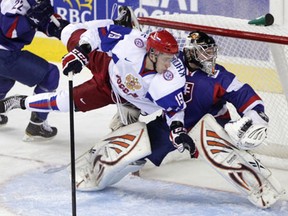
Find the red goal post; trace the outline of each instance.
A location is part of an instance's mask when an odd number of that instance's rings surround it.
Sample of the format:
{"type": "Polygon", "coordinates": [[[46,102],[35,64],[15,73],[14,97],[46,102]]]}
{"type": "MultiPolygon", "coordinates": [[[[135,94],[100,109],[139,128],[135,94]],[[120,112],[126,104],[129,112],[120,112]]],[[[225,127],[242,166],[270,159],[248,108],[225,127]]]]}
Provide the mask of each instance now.
{"type": "MultiPolygon", "coordinates": [[[[174,14],[151,17],[139,17],[138,20],[142,26],[144,31],[148,32],[160,28],[164,28],[171,32],[177,40],[181,49],[185,42],[185,38],[190,31],[195,30],[200,30],[212,35],[218,44],[219,50],[217,62],[236,75],[240,81],[250,84],[254,88],[264,101],[267,113],[270,119],[268,133],[268,137],[265,143],[254,151],[264,162],[272,167],[284,169],[288,169],[288,71],[288,28],[283,26],[274,25],[270,26],[261,26],[249,25],[247,20],[219,16],[203,15],[174,14]]],[[[231,108],[235,118],[237,117],[236,111],[231,108]]]]}
{"type": "MultiPolygon", "coordinates": [[[[288,37],[284,36],[273,35],[269,34],[252,32],[240,30],[232,29],[227,29],[219,27],[219,28],[211,26],[208,26],[190,23],[185,23],[177,21],[165,20],[157,18],[147,17],[139,17],[138,19],[139,23],[143,25],[154,26],[164,28],[168,28],[180,30],[185,31],[198,30],[203,31],[209,34],[212,34],[224,36],[236,38],[248,39],[252,40],[269,42],[274,43],[284,44],[288,45],[288,37]]],[[[192,16],[191,14],[189,17],[192,16]]]]}

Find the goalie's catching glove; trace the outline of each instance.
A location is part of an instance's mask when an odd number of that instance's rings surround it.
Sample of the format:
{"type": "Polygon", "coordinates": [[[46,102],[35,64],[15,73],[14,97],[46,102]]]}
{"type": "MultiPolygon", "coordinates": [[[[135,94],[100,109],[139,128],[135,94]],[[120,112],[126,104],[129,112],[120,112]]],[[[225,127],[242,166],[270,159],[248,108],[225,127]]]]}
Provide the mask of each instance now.
{"type": "Polygon", "coordinates": [[[83,45],[75,47],[72,51],[65,55],[62,59],[62,63],[63,73],[64,75],[68,75],[69,72],[78,73],[81,71],[84,66],[88,64],[89,58],[88,59],[88,54],[91,50],[91,49],[90,45],[86,44],[83,45]]]}
{"type": "Polygon", "coordinates": [[[169,135],[170,140],[180,153],[182,153],[185,149],[189,151],[191,158],[197,158],[198,156],[198,152],[192,139],[187,133],[187,131],[184,127],[182,122],[178,121],[174,121],[171,123],[170,130],[170,137],[169,135]]]}
{"type": "Polygon", "coordinates": [[[247,150],[252,149],[260,145],[267,137],[267,128],[269,119],[268,118],[263,111],[258,113],[253,110],[251,110],[246,113],[244,117],[241,118],[236,121],[230,122],[225,125],[224,128],[236,146],[240,149],[242,149],[247,150]]]}

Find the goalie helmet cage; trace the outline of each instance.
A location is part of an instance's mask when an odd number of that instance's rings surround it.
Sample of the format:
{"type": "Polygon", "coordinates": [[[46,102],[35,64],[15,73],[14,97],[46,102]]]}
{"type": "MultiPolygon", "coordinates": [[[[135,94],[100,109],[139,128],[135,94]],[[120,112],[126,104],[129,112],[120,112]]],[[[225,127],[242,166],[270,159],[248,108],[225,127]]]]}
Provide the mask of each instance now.
{"type": "MultiPolygon", "coordinates": [[[[138,20],[142,26],[142,30],[148,33],[159,28],[164,28],[172,33],[179,43],[180,51],[183,47],[187,34],[193,30],[200,30],[212,35],[219,47],[217,62],[222,65],[228,70],[237,75],[238,79],[244,83],[248,83],[253,87],[263,100],[265,105],[265,111],[269,117],[269,123],[268,136],[264,144],[252,151],[266,166],[288,170],[288,106],[287,102],[288,98],[288,27],[274,25],[270,26],[261,26],[249,25],[247,20],[226,17],[206,15],[198,15],[176,14],[173,15],[164,15],[152,17],[139,17],[138,20]]],[[[231,108],[233,118],[239,117],[235,109],[231,108]]],[[[174,160],[172,155],[170,160],[174,160]]]]}

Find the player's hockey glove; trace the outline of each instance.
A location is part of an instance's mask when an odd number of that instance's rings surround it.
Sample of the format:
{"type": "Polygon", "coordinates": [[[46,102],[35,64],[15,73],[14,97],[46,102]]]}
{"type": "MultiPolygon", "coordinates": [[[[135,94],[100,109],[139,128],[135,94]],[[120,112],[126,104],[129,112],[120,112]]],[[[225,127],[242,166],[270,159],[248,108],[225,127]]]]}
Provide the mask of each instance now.
{"type": "Polygon", "coordinates": [[[191,158],[197,158],[198,156],[198,152],[192,139],[187,133],[187,131],[184,127],[182,122],[178,121],[173,121],[170,127],[170,140],[180,153],[182,153],[185,149],[189,151],[191,158]]]}
{"type": "Polygon", "coordinates": [[[88,54],[91,50],[91,49],[90,45],[86,44],[83,44],[83,45],[75,47],[72,51],[65,55],[62,59],[62,66],[64,75],[68,75],[69,72],[78,73],[81,71],[84,66],[88,64],[89,58],[88,59],[88,54]]]}
{"type": "Polygon", "coordinates": [[[69,24],[70,24],[70,22],[61,18],[61,16],[57,14],[54,14],[54,16],[58,21],[60,25],[61,26],[56,26],[56,24],[51,20],[48,24],[46,28],[44,33],[48,36],[51,37],[55,37],[59,39],[60,40],[62,30],[69,24]]]}
{"type": "Polygon", "coordinates": [[[38,28],[41,30],[45,29],[48,24],[50,21],[50,16],[53,15],[54,11],[54,9],[50,2],[50,0],[40,0],[36,1],[36,4],[32,5],[32,7],[27,11],[26,16],[28,19],[28,20],[32,27],[37,28],[38,28]]]}

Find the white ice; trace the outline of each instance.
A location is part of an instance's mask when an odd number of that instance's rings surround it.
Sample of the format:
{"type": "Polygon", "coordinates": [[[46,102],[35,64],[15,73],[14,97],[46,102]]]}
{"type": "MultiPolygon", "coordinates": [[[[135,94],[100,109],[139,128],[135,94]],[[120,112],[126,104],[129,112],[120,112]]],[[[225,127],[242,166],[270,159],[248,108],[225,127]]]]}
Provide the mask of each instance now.
{"type": "MultiPolygon", "coordinates": [[[[245,198],[201,160],[190,160],[164,165],[158,169],[150,166],[141,172],[142,177],[128,176],[113,186],[98,192],[77,192],[77,216],[116,216],[152,216],[156,215],[163,216],[178,215],[182,216],[195,215],[201,216],[206,215],[221,216],[225,215],[266,216],[288,216],[288,210],[287,195],[269,209],[263,210],[254,206],[245,198]]],[[[0,128],[0,174],[0,216],[64,216],[72,215],[71,194],[71,184],[67,170],[49,173],[53,169],[70,163],[70,138],[69,113],[51,113],[49,117],[49,123],[58,127],[58,136],[48,141],[26,143],[21,140],[30,117],[30,112],[19,110],[14,110],[9,113],[9,121],[7,125],[0,128]]],[[[111,118],[116,109],[113,105],[101,109],[85,113],[78,112],[74,114],[75,120],[75,138],[76,158],[91,147],[99,139],[109,132],[108,126],[111,118]]],[[[287,190],[288,178],[287,171],[273,170],[273,173],[287,190]]],[[[32,94],[32,89],[22,85],[17,84],[9,94],[32,94]]],[[[74,77],[74,84],[76,85],[89,78],[89,73],[85,72],[74,77]]],[[[68,89],[67,77],[62,76],[59,89],[68,89]]],[[[153,117],[145,117],[142,121],[147,121],[153,117]]]]}

